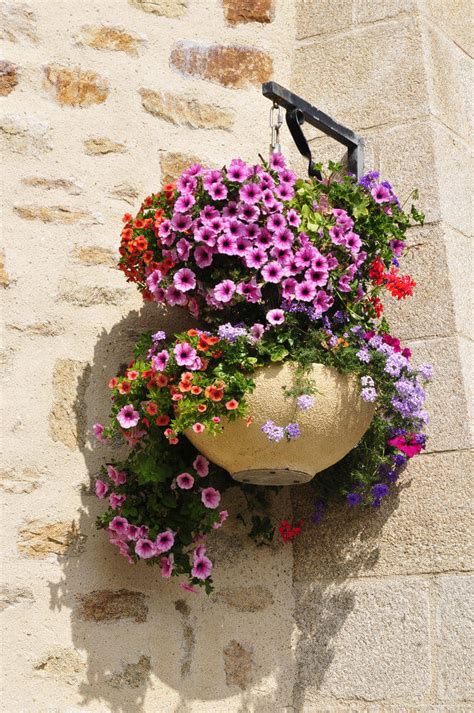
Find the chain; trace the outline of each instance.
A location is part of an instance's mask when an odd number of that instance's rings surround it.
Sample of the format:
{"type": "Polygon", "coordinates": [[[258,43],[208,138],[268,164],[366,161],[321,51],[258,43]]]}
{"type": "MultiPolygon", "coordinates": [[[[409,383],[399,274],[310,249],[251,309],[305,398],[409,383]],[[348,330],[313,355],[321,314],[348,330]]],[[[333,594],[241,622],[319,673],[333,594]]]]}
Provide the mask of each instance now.
{"type": "Polygon", "coordinates": [[[270,110],[270,121],[269,123],[271,131],[270,154],[277,153],[281,153],[281,148],[279,140],[279,136],[280,128],[283,123],[283,115],[280,107],[275,101],[270,110]]]}

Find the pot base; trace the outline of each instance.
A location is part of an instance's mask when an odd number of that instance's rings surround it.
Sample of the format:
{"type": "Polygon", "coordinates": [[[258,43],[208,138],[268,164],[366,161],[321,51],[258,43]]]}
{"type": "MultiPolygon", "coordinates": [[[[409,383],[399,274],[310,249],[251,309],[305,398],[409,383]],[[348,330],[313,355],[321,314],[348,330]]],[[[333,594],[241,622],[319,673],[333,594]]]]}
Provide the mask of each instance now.
{"type": "Polygon", "coordinates": [[[300,471],[280,468],[281,469],[266,469],[244,470],[231,474],[233,479],[245,483],[256,485],[288,485],[299,484],[308,482],[314,477],[314,473],[308,473],[300,471]]]}

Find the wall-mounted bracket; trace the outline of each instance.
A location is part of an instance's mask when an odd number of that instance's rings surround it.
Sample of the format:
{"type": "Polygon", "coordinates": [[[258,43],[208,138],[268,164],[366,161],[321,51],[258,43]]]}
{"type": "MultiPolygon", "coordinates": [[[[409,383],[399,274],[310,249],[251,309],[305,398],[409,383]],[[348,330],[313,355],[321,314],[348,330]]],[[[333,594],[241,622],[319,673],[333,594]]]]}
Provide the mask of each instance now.
{"type": "Polygon", "coordinates": [[[287,125],[299,151],[309,162],[308,172],[310,176],[320,177],[312,159],[310,147],[300,127],[305,121],[348,148],[348,170],[358,178],[363,175],[364,165],[363,139],[355,133],[338,123],[326,114],[275,82],[272,81],[262,84],[262,91],[263,95],[285,109],[287,125]]]}

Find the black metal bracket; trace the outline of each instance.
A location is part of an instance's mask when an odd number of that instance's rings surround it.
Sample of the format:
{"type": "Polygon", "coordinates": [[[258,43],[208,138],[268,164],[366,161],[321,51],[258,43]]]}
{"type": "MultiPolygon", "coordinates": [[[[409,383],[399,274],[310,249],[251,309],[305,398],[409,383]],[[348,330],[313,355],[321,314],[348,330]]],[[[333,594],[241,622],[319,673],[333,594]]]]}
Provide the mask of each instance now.
{"type": "Polygon", "coordinates": [[[364,167],[364,156],[363,139],[359,136],[334,120],[323,112],[275,82],[273,81],[262,84],[262,91],[263,95],[286,110],[286,119],[288,127],[299,151],[309,162],[308,170],[309,176],[321,177],[313,162],[310,148],[301,128],[302,124],[306,121],[324,133],[347,147],[348,153],[348,170],[358,178],[363,175],[364,167]]]}

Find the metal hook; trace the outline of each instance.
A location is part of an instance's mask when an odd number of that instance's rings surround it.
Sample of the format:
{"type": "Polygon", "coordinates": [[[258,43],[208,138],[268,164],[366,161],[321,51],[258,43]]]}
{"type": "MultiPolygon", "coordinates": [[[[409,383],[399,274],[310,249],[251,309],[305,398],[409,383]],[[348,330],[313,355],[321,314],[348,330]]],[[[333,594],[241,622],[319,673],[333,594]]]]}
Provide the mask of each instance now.
{"type": "Polygon", "coordinates": [[[295,143],[301,155],[305,157],[308,161],[308,176],[315,177],[319,180],[322,180],[322,174],[315,166],[309,145],[302,131],[301,126],[304,123],[305,119],[303,112],[296,108],[286,110],[286,122],[295,143]]]}

